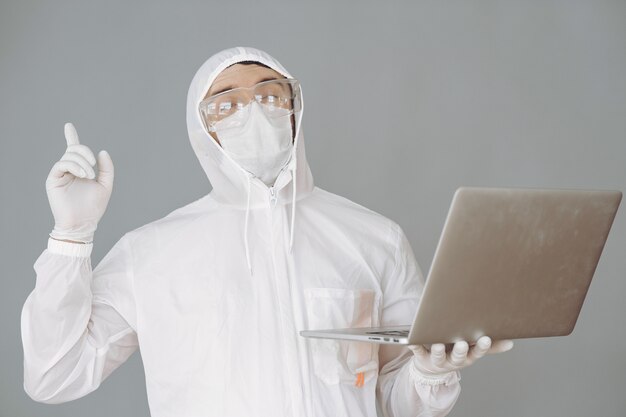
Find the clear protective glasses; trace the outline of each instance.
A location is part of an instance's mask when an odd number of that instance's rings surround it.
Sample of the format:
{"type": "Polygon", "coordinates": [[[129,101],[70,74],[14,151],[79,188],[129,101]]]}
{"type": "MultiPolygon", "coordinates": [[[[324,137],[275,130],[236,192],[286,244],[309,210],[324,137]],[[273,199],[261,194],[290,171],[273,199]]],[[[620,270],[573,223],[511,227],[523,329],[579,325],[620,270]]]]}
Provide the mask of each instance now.
{"type": "Polygon", "coordinates": [[[199,111],[204,125],[208,132],[216,132],[216,123],[220,122],[220,128],[231,128],[245,125],[250,112],[250,105],[254,100],[259,104],[270,121],[278,121],[280,118],[290,116],[301,110],[301,92],[298,79],[286,78],[260,82],[253,86],[236,88],[211,96],[200,102],[199,111]]]}

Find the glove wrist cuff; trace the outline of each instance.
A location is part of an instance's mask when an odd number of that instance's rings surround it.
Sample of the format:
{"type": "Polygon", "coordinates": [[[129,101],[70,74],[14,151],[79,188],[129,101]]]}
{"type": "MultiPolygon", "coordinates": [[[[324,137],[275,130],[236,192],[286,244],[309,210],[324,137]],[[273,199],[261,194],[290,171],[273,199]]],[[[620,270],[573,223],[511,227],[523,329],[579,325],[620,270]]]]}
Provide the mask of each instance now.
{"type": "Polygon", "coordinates": [[[420,371],[416,366],[415,360],[412,360],[409,369],[409,373],[413,381],[419,384],[424,385],[434,386],[439,385],[443,385],[448,386],[456,383],[461,380],[460,372],[456,370],[443,373],[439,374],[427,374],[420,371]]]}
{"type": "Polygon", "coordinates": [[[49,237],[48,239],[47,248],[49,252],[53,253],[67,256],[80,257],[90,257],[93,247],[93,242],[85,243],[76,243],[57,240],[55,238],[49,237]]]}
{"type": "Polygon", "coordinates": [[[61,231],[55,228],[49,233],[49,237],[59,240],[68,240],[79,241],[85,243],[93,243],[94,232],[77,231],[71,232],[73,231],[61,231]]]}

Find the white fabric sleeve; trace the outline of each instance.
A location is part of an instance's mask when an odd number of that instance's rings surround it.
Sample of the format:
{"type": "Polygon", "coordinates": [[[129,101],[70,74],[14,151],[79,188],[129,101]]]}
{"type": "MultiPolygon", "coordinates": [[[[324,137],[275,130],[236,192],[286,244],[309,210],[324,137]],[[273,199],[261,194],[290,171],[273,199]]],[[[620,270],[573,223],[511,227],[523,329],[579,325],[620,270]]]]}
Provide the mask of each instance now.
{"type": "Polygon", "coordinates": [[[35,286],[25,301],[21,313],[21,330],[24,358],[24,391],[35,401],[51,404],[58,404],[79,398],[95,390],[113,371],[130,357],[138,348],[136,326],[128,324],[136,322],[132,276],[131,254],[127,235],[123,235],[92,272],[90,255],[92,245],[60,241],[49,238],[47,247],[36,260],[34,267],[36,273],[35,286]]]}
{"type": "MultiPolygon", "coordinates": [[[[377,384],[377,396],[384,417],[443,417],[450,413],[460,394],[460,374],[457,370],[435,378],[422,376],[414,367],[413,354],[406,346],[381,345],[379,351],[379,360],[381,367],[377,384]]],[[[424,287],[425,281],[410,244],[401,227],[394,223],[397,246],[393,272],[382,279],[383,303],[381,326],[410,324],[413,319],[424,287]]]]}

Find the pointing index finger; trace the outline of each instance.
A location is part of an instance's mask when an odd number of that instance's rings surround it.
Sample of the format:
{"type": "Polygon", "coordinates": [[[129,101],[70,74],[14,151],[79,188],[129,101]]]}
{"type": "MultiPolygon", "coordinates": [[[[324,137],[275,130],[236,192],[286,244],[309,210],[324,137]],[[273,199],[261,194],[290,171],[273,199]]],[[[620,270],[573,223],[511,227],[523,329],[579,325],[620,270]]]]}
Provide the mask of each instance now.
{"type": "Polygon", "coordinates": [[[64,130],[67,146],[79,144],[79,140],[77,132],[74,126],[71,122],[67,122],[65,125],[64,130]]]}

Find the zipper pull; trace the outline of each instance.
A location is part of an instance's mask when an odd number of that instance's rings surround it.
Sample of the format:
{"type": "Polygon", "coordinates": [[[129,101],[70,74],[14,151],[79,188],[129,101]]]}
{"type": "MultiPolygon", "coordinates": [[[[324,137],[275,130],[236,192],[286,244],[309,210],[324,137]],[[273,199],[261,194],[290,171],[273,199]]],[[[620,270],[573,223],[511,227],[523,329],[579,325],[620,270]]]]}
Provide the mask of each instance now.
{"type": "Polygon", "coordinates": [[[277,201],[277,197],[274,190],[274,186],[272,186],[269,188],[270,194],[270,202],[275,206],[277,201]]]}

